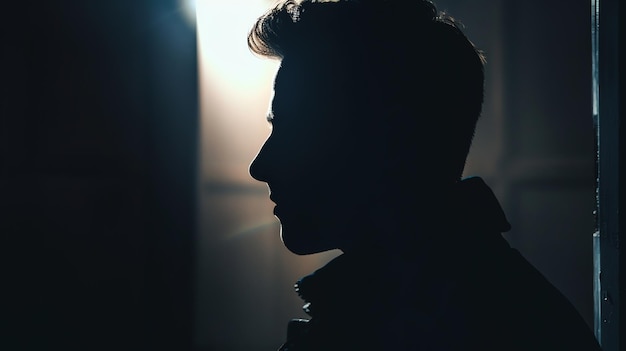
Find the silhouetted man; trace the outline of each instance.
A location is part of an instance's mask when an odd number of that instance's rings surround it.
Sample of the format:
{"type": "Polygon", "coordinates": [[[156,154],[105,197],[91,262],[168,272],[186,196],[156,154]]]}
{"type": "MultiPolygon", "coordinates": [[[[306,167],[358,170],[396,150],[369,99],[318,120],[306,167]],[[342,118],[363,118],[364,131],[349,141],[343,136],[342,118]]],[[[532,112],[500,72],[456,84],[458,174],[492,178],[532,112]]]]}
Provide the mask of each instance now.
{"type": "Polygon", "coordinates": [[[289,323],[287,340],[280,350],[599,350],[599,346],[589,328],[571,304],[500,235],[511,228],[495,196],[481,178],[460,179],[483,102],[483,57],[451,18],[439,13],[430,1],[345,0],[332,2],[314,1],[282,1],[257,21],[248,38],[249,47],[259,55],[280,59],[269,120],[273,130],[249,169],[253,177],[268,184],[285,247],[297,254],[310,254],[338,248],[343,254],[296,284],[296,290],[303,299],[311,320],[295,320],[289,323]]]}

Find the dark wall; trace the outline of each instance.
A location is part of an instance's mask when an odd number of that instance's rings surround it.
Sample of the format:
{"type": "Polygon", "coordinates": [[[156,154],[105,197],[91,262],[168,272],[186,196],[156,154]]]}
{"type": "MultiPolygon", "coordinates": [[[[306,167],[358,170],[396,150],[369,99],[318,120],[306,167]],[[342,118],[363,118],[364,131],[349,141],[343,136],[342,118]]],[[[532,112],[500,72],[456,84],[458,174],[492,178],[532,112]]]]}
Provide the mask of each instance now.
{"type": "Polygon", "coordinates": [[[193,254],[195,208],[197,99],[195,30],[185,24],[174,0],[107,1],[6,2],[2,8],[1,98],[1,164],[0,182],[3,273],[2,290],[9,293],[3,300],[1,349],[14,350],[80,349],[85,350],[187,350],[191,346],[193,254]]]}
{"type": "Polygon", "coordinates": [[[589,326],[593,326],[593,245],[595,198],[595,165],[596,161],[591,93],[591,17],[590,2],[585,0],[546,2],[534,1],[506,1],[503,20],[507,28],[504,38],[505,53],[503,57],[506,80],[503,101],[505,117],[503,155],[500,168],[508,183],[504,191],[514,227],[508,238],[578,309],[588,322],[589,326]]]}
{"type": "Polygon", "coordinates": [[[595,152],[591,97],[591,13],[589,1],[581,0],[547,2],[532,0],[484,0],[469,2],[454,0],[437,1],[466,25],[466,32],[487,55],[485,104],[466,169],[466,175],[482,175],[495,190],[513,227],[504,236],[571,301],[591,326],[593,322],[593,275],[592,236],[594,232],[595,186],[595,152]]]}

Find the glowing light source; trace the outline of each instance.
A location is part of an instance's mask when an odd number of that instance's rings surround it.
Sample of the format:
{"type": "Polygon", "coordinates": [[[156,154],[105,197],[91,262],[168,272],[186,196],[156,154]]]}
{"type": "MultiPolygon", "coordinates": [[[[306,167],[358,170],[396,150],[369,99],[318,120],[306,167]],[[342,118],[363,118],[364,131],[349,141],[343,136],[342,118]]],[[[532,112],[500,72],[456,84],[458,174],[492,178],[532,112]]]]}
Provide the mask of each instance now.
{"type": "Polygon", "coordinates": [[[249,30],[255,19],[263,13],[268,7],[268,0],[230,0],[226,1],[206,0],[197,0],[199,49],[202,66],[206,74],[210,75],[212,80],[219,79],[221,83],[221,89],[225,88],[236,89],[241,94],[249,93],[253,89],[257,89],[267,75],[267,68],[262,67],[267,64],[267,60],[261,60],[253,56],[248,49],[246,39],[249,30]]]}
{"type": "Polygon", "coordinates": [[[195,26],[197,21],[196,18],[196,0],[179,0],[179,7],[181,11],[183,16],[188,23],[193,26],[195,26]]]}
{"type": "Polygon", "coordinates": [[[256,19],[266,11],[270,2],[266,0],[231,0],[227,1],[205,0],[197,0],[197,25],[200,81],[200,100],[202,137],[201,156],[202,172],[204,180],[263,186],[248,176],[247,167],[267,135],[268,128],[264,116],[267,112],[271,91],[271,81],[278,65],[277,61],[255,57],[247,47],[247,34],[256,19]]]}

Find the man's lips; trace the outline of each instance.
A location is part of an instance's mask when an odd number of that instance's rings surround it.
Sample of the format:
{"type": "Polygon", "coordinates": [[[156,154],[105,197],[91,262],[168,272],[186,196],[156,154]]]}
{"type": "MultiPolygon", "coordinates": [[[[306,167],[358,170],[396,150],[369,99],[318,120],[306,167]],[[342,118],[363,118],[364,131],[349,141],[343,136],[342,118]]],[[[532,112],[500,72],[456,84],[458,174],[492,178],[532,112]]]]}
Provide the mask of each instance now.
{"type": "Polygon", "coordinates": [[[269,195],[269,199],[273,202],[278,205],[283,203],[284,199],[281,196],[281,195],[270,189],[269,195]]]}
{"type": "Polygon", "coordinates": [[[273,210],[273,214],[277,217],[280,210],[279,211],[278,201],[273,193],[270,193],[270,197],[269,195],[270,200],[276,204],[276,205],[273,210]]]}

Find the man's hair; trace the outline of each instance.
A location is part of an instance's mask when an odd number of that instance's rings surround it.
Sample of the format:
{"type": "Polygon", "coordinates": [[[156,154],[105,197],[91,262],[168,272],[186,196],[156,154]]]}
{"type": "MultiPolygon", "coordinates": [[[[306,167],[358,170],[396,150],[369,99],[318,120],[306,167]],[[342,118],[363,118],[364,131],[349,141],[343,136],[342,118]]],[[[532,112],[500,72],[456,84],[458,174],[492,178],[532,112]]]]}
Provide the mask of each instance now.
{"type": "Polygon", "coordinates": [[[437,10],[433,2],[418,0],[344,0],[326,1],[306,0],[300,1],[282,0],[258,19],[248,35],[248,46],[257,55],[284,60],[297,61],[312,71],[329,77],[329,88],[341,95],[346,104],[362,105],[357,116],[341,116],[349,124],[372,117],[396,136],[399,162],[407,163],[407,155],[416,155],[420,158],[408,162],[427,161],[437,177],[456,180],[461,176],[473,137],[476,124],[482,109],[484,82],[484,56],[463,33],[459,24],[451,17],[437,10]]]}

